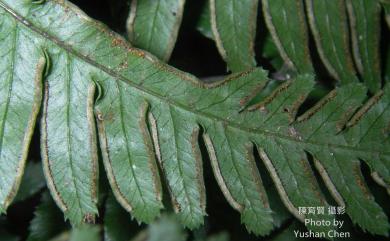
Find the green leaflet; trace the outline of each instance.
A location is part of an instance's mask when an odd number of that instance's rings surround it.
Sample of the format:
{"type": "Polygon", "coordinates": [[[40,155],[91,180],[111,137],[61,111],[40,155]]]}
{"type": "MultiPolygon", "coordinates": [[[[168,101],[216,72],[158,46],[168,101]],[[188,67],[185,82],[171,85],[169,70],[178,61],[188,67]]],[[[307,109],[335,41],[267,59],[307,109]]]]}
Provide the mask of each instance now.
{"type": "MultiPolygon", "coordinates": [[[[331,192],[331,193],[340,206],[346,206],[347,212],[350,216],[353,222],[358,223],[363,229],[367,229],[374,233],[383,234],[388,227],[387,219],[380,206],[376,204],[370,192],[365,185],[363,179],[360,169],[360,161],[356,158],[349,158],[346,152],[337,151],[333,148],[314,148],[309,148],[314,156],[318,159],[315,164],[331,192]],[[378,222],[372,222],[372,220],[378,220],[378,222]]],[[[320,103],[311,110],[316,110],[321,104],[321,109],[307,120],[305,120],[306,116],[303,116],[302,121],[298,126],[298,130],[309,140],[318,141],[323,141],[330,137],[333,143],[341,144],[346,142],[342,135],[337,134],[344,129],[347,122],[365,98],[366,89],[362,86],[358,85],[350,85],[332,92],[320,103]]],[[[384,165],[384,171],[388,172],[388,168],[384,165]]],[[[357,135],[360,136],[361,132],[357,135]]]]}
{"type": "Polygon", "coordinates": [[[351,25],[352,43],[354,57],[357,68],[369,90],[373,93],[379,90],[381,86],[381,71],[379,50],[380,42],[380,20],[381,10],[379,1],[373,0],[348,0],[347,3],[348,11],[351,25]]]}
{"type": "Polygon", "coordinates": [[[263,234],[267,234],[273,229],[273,219],[268,201],[260,176],[257,171],[255,162],[252,155],[253,147],[248,139],[236,132],[236,130],[228,129],[222,125],[215,124],[215,126],[211,126],[207,131],[209,134],[204,137],[211,160],[214,173],[217,179],[218,183],[221,187],[224,195],[231,205],[237,210],[242,213],[241,221],[246,225],[248,231],[263,234]]]}
{"type": "Polygon", "coordinates": [[[170,216],[164,215],[158,220],[150,225],[149,226],[147,231],[148,233],[148,241],[186,241],[188,235],[186,231],[182,227],[179,221],[174,216],[170,216]]]}
{"type": "Polygon", "coordinates": [[[234,72],[244,71],[256,65],[254,50],[254,45],[256,30],[256,24],[258,5],[258,0],[210,0],[211,24],[213,33],[218,49],[220,53],[227,63],[228,69],[234,72]]]}
{"type": "MultiPolygon", "coordinates": [[[[371,232],[385,235],[388,231],[388,223],[380,207],[374,203],[360,176],[357,160],[364,160],[387,186],[390,182],[388,172],[390,159],[388,134],[389,106],[389,86],[382,90],[356,112],[351,119],[347,119],[364,97],[354,96],[348,104],[336,96],[349,90],[361,88],[359,84],[351,84],[335,89],[336,95],[323,100],[296,121],[296,112],[311,90],[314,83],[311,75],[302,75],[293,80],[284,82],[258,104],[246,108],[248,103],[267,83],[267,72],[257,68],[234,74],[221,81],[211,84],[204,84],[194,77],[162,63],[148,53],[129,47],[125,41],[66,2],[54,0],[38,5],[12,0],[0,0],[0,18],[19,23],[0,30],[1,34],[14,28],[30,37],[35,44],[26,41],[19,44],[18,48],[25,49],[29,47],[35,50],[45,47],[52,63],[51,71],[45,80],[46,89],[43,125],[43,140],[48,140],[48,154],[53,157],[45,160],[46,174],[57,204],[64,209],[66,214],[74,224],[83,221],[84,215],[95,211],[93,190],[94,158],[93,121],[91,121],[94,87],[101,89],[95,108],[105,166],[118,201],[140,220],[147,221],[157,215],[160,208],[158,181],[155,171],[155,162],[151,154],[151,142],[166,179],[175,210],[184,225],[194,228],[202,224],[205,213],[204,188],[198,142],[198,131],[202,129],[216,178],[230,204],[241,213],[242,221],[249,230],[257,234],[268,234],[273,227],[273,215],[257,169],[253,160],[253,148],[257,148],[264,163],[272,178],[285,205],[291,213],[301,220],[305,218],[322,219],[322,216],[302,215],[297,212],[299,206],[327,206],[307,159],[306,152],[310,152],[326,171],[329,164],[341,158],[340,171],[354,169],[354,175],[346,174],[343,178],[352,182],[344,189],[328,185],[331,192],[335,189],[346,204],[348,214],[360,225],[371,232]],[[355,212],[367,207],[381,219],[362,220],[366,216],[356,216],[355,212]],[[301,122],[312,122],[315,129],[324,126],[330,131],[311,134],[312,130],[303,128],[301,122]],[[332,104],[334,99],[337,106],[345,106],[346,111],[342,115],[332,114],[333,108],[327,108],[327,104],[332,104]],[[78,151],[63,150],[64,140],[71,140],[72,147],[82,149],[78,151]],[[358,207],[353,201],[354,196],[364,196],[364,204],[358,207]],[[125,191],[120,195],[121,190],[136,190],[134,197],[125,191]],[[143,175],[141,182],[134,182],[138,175],[143,175]],[[75,172],[71,173],[71,163],[76,165],[75,172]],[[64,108],[75,112],[68,116],[64,108]],[[70,139],[67,130],[76,133],[70,139]],[[81,195],[75,197],[75,187],[81,195]],[[325,122],[321,117],[332,116],[325,122]],[[67,158],[73,153],[72,162],[67,158]],[[73,94],[74,98],[69,98],[69,93],[73,94]],[[51,166],[55,172],[47,170],[51,166]],[[70,66],[74,71],[67,71],[70,66]],[[60,139],[54,138],[55,133],[60,139]]],[[[337,178],[328,173],[324,180],[337,178]]],[[[308,227],[314,230],[325,230],[317,227],[308,227]]]]}
{"type": "Polygon", "coordinates": [[[182,18],[184,8],[185,0],[133,0],[131,6],[130,14],[127,23],[127,28],[130,40],[134,46],[141,48],[150,52],[164,61],[168,61],[174,48],[182,18]]]}
{"type": "Polygon", "coordinates": [[[206,205],[205,189],[203,181],[203,172],[201,156],[198,144],[199,128],[196,117],[189,114],[176,107],[169,104],[162,103],[159,105],[157,104],[153,107],[152,112],[156,121],[151,121],[152,131],[155,137],[156,151],[160,164],[168,181],[168,189],[171,194],[174,211],[180,214],[181,221],[191,228],[197,227],[203,223],[203,217],[206,213],[205,209],[206,205]]]}
{"type": "Polygon", "coordinates": [[[206,37],[210,39],[214,39],[211,26],[211,20],[210,5],[209,0],[206,0],[203,7],[202,8],[201,14],[197,22],[196,29],[206,37]]]}
{"type": "Polygon", "coordinates": [[[67,228],[67,226],[64,221],[61,211],[57,208],[56,204],[52,199],[48,192],[44,192],[41,198],[41,202],[34,213],[34,218],[33,218],[29,227],[29,231],[28,241],[44,241],[49,240],[67,228]]]}
{"type": "Polygon", "coordinates": [[[96,112],[105,168],[114,194],[123,207],[128,211],[134,210],[132,214],[140,221],[149,222],[153,221],[159,214],[162,207],[162,198],[161,185],[157,167],[155,161],[152,142],[150,136],[146,123],[147,113],[148,109],[147,102],[138,96],[134,96],[126,86],[125,84],[113,81],[105,81],[111,84],[104,84],[105,96],[96,106],[96,112]]]}
{"type": "Polygon", "coordinates": [[[128,214],[117,202],[112,194],[109,194],[105,204],[106,210],[105,208],[104,221],[104,240],[109,241],[120,241],[131,240],[131,238],[134,234],[135,228],[133,228],[130,216],[128,214]]]}
{"type": "Polygon", "coordinates": [[[23,201],[31,197],[36,194],[46,186],[46,184],[42,168],[39,162],[37,162],[29,161],[26,166],[25,172],[17,194],[13,201],[15,202],[22,201],[23,201]]]}
{"type": "Polygon", "coordinates": [[[348,24],[347,23],[347,16],[345,4],[344,0],[317,1],[313,0],[306,0],[307,9],[310,26],[321,58],[329,73],[337,80],[344,84],[358,81],[354,68],[352,58],[350,53],[348,24]]]}
{"type": "Polygon", "coordinates": [[[270,61],[271,65],[276,69],[280,69],[283,67],[284,61],[281,57],[277,48],[275,44],[272,39],[271,35],[269,34],[268,33],[264,40],[264,43],[262,52],[262,56],[270,61]]]}
{"type": "Polygon", "coordinates": [[[52,241],[87,241],[97,241],[101,240],[100,234],[101,230],[101,226],[84,224],[82,225],[74,228],[68,231],[66,231],[55,237],[49,240],[52,241]]]}
{"type": "Polygon", "coordinates": [[[266,168],[263,163],[256,163],[259,165],[258,167],[268,198],[271,210],[278,210],[277,212],[273,212],[272,214],[274,226],[274,230],[281,228],[284,223],[288,222],[288,220],[292,218],[291,214],[284,205],[280,197],[276,188],[273,184],[272,178],[268,175],[266,168]]]}
{"type": "MultiPolygon", "coordinates": [[[[347,124],[349,128],[346,134],[347,139],[350,144],[358,148],[380,148],[387,151],[390,147],[389,130],[389,124],[390,115],[389,111],[390,107],[389,102],[390,104],[390,86],[388,83],[384,89],[379,91],[361,108],[347,124]]],[[[383,181],[382,185],[384,185],[389,191],[390,177],[390,157],[389,155],[367,152],[361,154],[361,158],[365,160],[375,174],[375,171],[383,181]]]]}
{"type": "Polygon", "coordinates": [[[300,0],[295,1],[285,0],[262,0],[264,14],[266,23],[274,41],[282,57],[287,65],[299,73],[311,73],[314,71],[312,66],[311,61],[308,43],[308,32],[306,24],[303,2],[300,0]]]}
{"type": "Polygon", "coordinates": [[[92,241],[97,241],[101,240],[100,236],[99,234],[101,229],[100,226],[92,225],[83,225],[79,227],[71,230],[73,231],[71,232],[69,241],[87,241],[85,240],[92,241]]]}
{"type": "MultiPolygon", "coordinates": [[[[328,205],[319,190],[317,182],[315,179],[307,159],[306,155],[302,149],[296,148],[296,145],[286,140],[272,137],[267,137],[255,136],[255,141],[258,147],[259,153],[274,182],[283,202],[289,211],[297,218],[302,221],[306,216],[298,214],[297,207],[311,206],[322,206],[327,207],[328,205]]],[[[265,99],[255,107],[266,114],[261,119],[261,125],[267,129],[274,125],[278,126],[277,131],[287,134],[292,137],[298,137],[295,128],[289,125],[293,120],[296,114],[298,107],[309,93],[313,86],[312,76],[305,75],[291,81],[287,82],[276,89],[265,99]]],[[[332,219],[333,216],[307,215],[306,218],[319,219],[332,219]]],[[[323,227],[307,227],[314,230],[323,231],[328,231],[323,227]]]]}
{"type": "Polygon", "coordinates": [[[84,80],[90,78],[85,71],[88,67],[77,59],[73,58],[70,53],[52,50],[52,69],[45,82],[45,92],[41,134],[42,154],[44,171],[51,193],[61,209],[73,224],[77,225],[83,222],[94,222],[94,217],[97,212],[97,186],[98,170],[95,126],[92,107],[94,96],[95,84],[84,80]]]}
{"type": "Polygon", "coordinates": [[[28,150],[35,123],[36,118],[40,108],[42,96],[42,80],[48,60],[46,58],[42,49],[34,48],[35,40],[30,38],[28,32],[24,31],[19,31],[19,23],[15,19],[2,17],[0,19],[0,57],[0,150],[0,213],[6,212],[5,211],[15,196],[20,184],[24,170],[28,150]],[[17,48],[21,43],[27,43],[24,49],[17,48]]]}

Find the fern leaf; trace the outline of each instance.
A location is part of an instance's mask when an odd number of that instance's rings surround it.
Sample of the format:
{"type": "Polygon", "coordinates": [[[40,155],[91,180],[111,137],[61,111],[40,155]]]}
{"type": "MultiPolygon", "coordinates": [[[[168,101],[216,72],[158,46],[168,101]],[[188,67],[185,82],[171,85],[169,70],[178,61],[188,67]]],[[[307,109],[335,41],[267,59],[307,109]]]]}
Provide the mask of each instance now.
{"type": "Polygon", "coordinates": [[[93,110],[94,91],[95,85],[90,82],[81,80],[90,77],[83,72],[85,63],[73,58],[69,52],[60,52],[52,60],[52,68],[50,74],[45,80],[45,92],[41,130],[42,155],[45,175],[51,192],[54,198],[71,222],[77,225],[83,221],[92,222],[97,211],[97,182],[98,172],[96,138],[93,110]]]}
{"type": "MultiPolygon", "coordinates": [[[[359,160],[365,161],[383,184],[389,185],[389,148],[388,129],[390,97],[388,85],[360,108],[366,89],[359,84],[354,83],[337,88],[311,109],[296,119],[298,109],[314,86],[313,75],[303,75],[282,84],[260,102],[250,106],[249,101],[267,85],[267,72],[257,68],[234,74],[219,82],[206,84],[193,76],[170,67],[146,52],[132,48],[122,39],[65,1],[55,0],[37,4],[11,0],[0,0],[0,19],[16,23],[0,30],[1,35],[15,28],[35,42],[23,41],[17,45],[17,49],[31,49],[32,54],[46,48],[44,60],[52,62],[51,70],[45,79],[45,95],[42,134],[44,142],[46,176],[56,202],[61,207],[74,225],[90,221],[95,212],[94,187],[96,146],[91,118],[94,107],[105,168],[117,200],[140,221],[149,221],[158,216],[161,208],[161,190],[154,154],[163,171],[175,210],[184,225],[194,228],[202,224],[205,213],[205,196],[198,140],[201,131],[208,150],[215,176],[225,196],[231,205],[241,213],[241,218],[247,229],[257,234],[268,234],[273,227],[273,217],[267,196],[254,160],[253,151],[257,149],[287,209],[300,220],[311,218],[315,220],[334,219],[331,215],[300,214],[297,210],[301,206],[328,206],[319,187],[308,160],[307,153],[311,153],[324,180],[336,200],[345,203],[347,212],[354,222],[372,233],[387,235],[389,228],[387,218],[379,205],[375,203],[360,174],[359,160]],[[100,89],[97,101],[93,103],[94,88],[100,89]],[[73,151],[65,147],[72,142],[73,151]],[[73,110],[72,116],[65,110],[73,110]],[[55,134],[61,139],[53,140],[55,134]],[[54,171],[46,170],[52,166],[54,171]],[[66,70],[73,66],[73,71],[66,70]]],[[[327,227],[309,227],[314,231],[327,231],[327,227]]],[[[34,79],[34,74],[22,76],[29,80],[34,79]]],[[[6,69],[13,69],[9,62],[6,69]]]]}
{"type": "Polygon", "coordinates": [[[57,208],[56,204],[52,199],[48,192],[44,192],[41,198],[41,202],[37,208],[34,213],[34,217],[31,222],[29,229],[30,232],[27,241],[42,241],[49,240],[67,228],[67,226],[64,221],[61,211],[57,208]]]}
{"type": "Polygon", "coordinates": [[[206,0],[203,6],[202,7],[201,13],[197,22],[196,29],[206,37],[210,39],[213,39],[213,35],[211,25],[211,20],[210,5],[209,0],[206,0]]]}
{"type": "Polygon", "coordinates": [[[127,25],[128,34],[131,42],[137,47],[141,48],[150,52],[164,61],[168,61],[175,45],[175,44],[182,19],[185,2],[185,0],[170,0],[166,1],[160,0],[133,0],[131,6],[130,14],[128,18],[127,25]]]}
{"type": "Polygon", "coordinates": [[[129,211],[133,211],[134,217],[141,221],[150,222],[159,215],[162,204],[161,184],[153,152],[153,147],[149,132],[146,123],[148,107],[146,102],[141,98],[131,95],[127,86],[122,83],[112,81],[112,85],[104,85],[105,97],[96,106],[96,111],[98,118],[98,125],[105,167],[111,186],[118,201],[129,211]]]}
{"type": "Polygon", "coordinates": [[[364,0],[352,1],[347,1],[347,6],[351,27],[352,44],[355,62],[358,70],[370,91],[374,93],[380,89],[381,85],[381,78],[379,49],[380,35],[380,6],[379,1],[364,0]]]}
{"type": "Polygon", "coordinates": [[[304,6],[302,1],[274,0],[270,1],[262,1],[264,15],[267,26],[278,49],[285,62],[290,68],[295,70],[299,73],[312,73],[313,71],[310,54],[308,46],[308,31],[305,18],[304,6]]]}
{"type": "Polygon", "coordinates": [[[46,186],[45,180],[43,172],[41,165],[37,162],[29,161],[26,166],[25,172],[24,174],[17,194],[13,201],[15,201],[13,202],[23,201],[31,197],[36,194],[46,186]]]}
{"type": "Polygon", "coordinates": [[[182,227],[178,221],[174,216],[169,216],[165,215],[160,218],[160,219],[153,223],[149,226],[147,231],[148,233],[148,241],[186,241],[187,239],[188,234],[186,232],[182,227]]]}
{"type": "Polygon", "coordinates": [[[278,49],[273,40],[271,35],[269,34],[267,34],[264,40],[264,45],[262,53],[262,57],[263,57],[270,61],[271,65],[275,68],[273,69],[281,69],[283,66],[285,62],[281,57],[278,49]]]}
{"type": "Polygon", "coordinates": [[[27,154],[35,123],[36,118],[40,108],[42,96],[42,80],[47,64],[47,60],[42,50],[33,47],[34,41],[29,36],[27,32],[19,30],[19,23],[14,19],[1,16],[0,21],[0,54],[1,58],[0,69],[0,161],[1,164],[0,173],[0,213],[6,212],[5,211],[15,196],[23,175],[27,154]],[[21,43],[26,43],[25,49],[21,50],[19,47],[21,43]]]}
{"type": "MultiPolygon", "coordinates": [[[[390,117],[389,112],[390,97],[389,99],[390,86],[387,84],[383,90],[381,90],[368,101],[352,118],[346,126],[350,127],[346,133],[346,138],[352,146],[359,148],[370,148],[370,150],[389,150],[390,146],[389,133],[389,127],[388,123],[390,117]]],[[[385,152],[379,154],[374,152],[370,152],[362,153],[361,159],[362,157],[372,169],[373,172],[376,172],[386,185],[385,186],[389,190],[390,176],[389,155],[385,152]]]]}
{"type": "MultiPolygon", "coordinates": [[[[359,156],[352,158],[348,154],[333,147],[308,149],[320,161],[316,161],[316,166],[324,179],[331,193],[340,206],[346,206],[348,212],[353,222],[358,223],[363,229],[369,230],[374,233],[385,234],[388,227],[387,218],[378,204],[376,204],[372,196],[364,183],[360,168],[359,156]]],[[[331,138],[333,145],[348,143],[348,139],[352,140],[352,137],[348,138],[338,134],[345,126],[352,115],[360,105],[365,97],[366,90],[363,86],[357,85],[348,85],[330,93],[320,105],[323,105],[319,110],[317,106],[307,112],[310,114],[314,111],[318,111],[310,117],[307,115],[302,117],[302,122],[297,126],[301,133],[308,138],[305,140],[316,142],[331,138]]],[[[359,132],[355,138],[359,139],[367,137],[361,136],[363,132],[359,132]]],[[[353,127],[350,131],[357,130],[353,127]]],[[[363,126],[367,129],[367,124],[363,126]]],[[[369,159],[364,158],[370,163],[369,159]]],[[[364,107],[360,110],[365,110],[364,107]]],[[[376,162],[381,162],[377,159],[376,162]]],[[[358,112],[355,116],[360,114],[358,112]]]]}
{"type": "Polygon", "coordinates": [[[244,71],[256,65],[254,50],[254,45],[256,30],[256,24],[258,4],[258,0],[210,0],[211,25],[214,37],[219,51],[221,55],[227,63],[229,70],[235,72],[244,71]]]}
{"type": "Polygon", "coordinates": [[[191,229],[203,224],[203,217],[205,214],[205,189],[203,181],[203,170],[201,160],[201,156],[198,144],[199,127],[195,120],[195,116],[188,115],[177,108],[168,104],[163,103],[160,105],[155,105],[151,110],[156,119],[156,124],[152,124],[152,128],[155,136],[159,136],[155,140],[158,157],[162,168],[168,181],[168,187],[171,194],[174,209],[179,215],[182,221],[188,225],[191,229]]]}
{"type": "Polygon", "coordinates": [[[341,0],[323,1],[306,0],[307,9],[310,26],[321,58],[329,73],[337,80],[344,84],[344,83],[357,82],[358,80],[355,72],[351,55],[349,51],[350,48],[349,43],[349,34],[347,22],[347,16],[345,2],[341,0]]]}
{"type": "Polygon", "coordinates": [[[71,230],[73,231],[70,234],[69,241],[86,241],[84,240],[93,241],[97,241],[101,240],[99,234],[101,230],[100,226],[92,225],[83,225],[77,228],[71,230]]]}
{"type": "Polygon", "coordinates": [[[113,195],[110,194],[107,199],[105,204],[106,208],[104,216],[104,240],[111,241],[118,241],[131,240],[131,237],[134,236],[134,232],[136,229],[132,224],[131,219],[127,212],[121,207],[115,199],[113,195]],[[117,224],[120,223],[120,225],[117,224]]]}

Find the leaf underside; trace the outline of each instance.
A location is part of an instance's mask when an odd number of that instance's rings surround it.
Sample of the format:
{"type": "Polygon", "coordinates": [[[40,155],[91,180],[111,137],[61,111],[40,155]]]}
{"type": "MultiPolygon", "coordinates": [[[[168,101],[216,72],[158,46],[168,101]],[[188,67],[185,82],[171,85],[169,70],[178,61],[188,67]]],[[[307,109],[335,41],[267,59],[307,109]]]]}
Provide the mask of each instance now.
{"type": "Polygon", "coordinates": [[[134,0],[131,5],[130,12],[127,23],[127,29],[130,41],[135,46],[150,52],[164,61],[168,61],[175,45],[183,14],[185,0],[149,1],[151,0],[134,0]]]}
{"type": "Polygon", "coordinates": [[[353,64],[352,57],[349,51],[349,32],[346,11],[346,6],[345,1],[336,0],[324,1],[306,0],[307,11],[309,22],[320,57],[331,75],[342,83],[358,82],[353,64]]]}
{"type": "MultiPolygon", "coordinates": [[[[308,36],[310,31],[313,35],[319,56],[331,76],[337,81],[342,84],[357,82],[359,77],[373,94],[381,88],[380,54],[380,21],[381,9],[379,0],[343,1],[339,0],[325,1],[299,0],[295,1],[281,0],[274,1],[261,1],[261,7],[265,22],[274,43],[284,63],[281,73],[287,68],[289,72],[287,79],[296,74],[313,73],[313,68],[310,55],[308,36]]],[[[201,15],[197,23],[197,29],[206,37],[214,40],[221,55],[227,63],[229,69],[234,72],[247,69],[255,64],[253,48],[254,34],[256,27],[256,21],[257,1],[241,1],[227,0],[225,1],[206,1],[208,5],[203,7],[201,15]],[[240,15],[238,21],[236,12],[240,15]]],[[[382,2],[386,14],[390,5],[387,0],[382,2]]],[[[265,30],[259,29],[260,34],[265,34],[265,30]]],[[[387,13],[385,19],[389,18],[387,13]]]]}
{"type": "Polygon", "coordinates": [[[47,191],[42,194],[41,203],[37,208],[34,213],[34,217],[31,222],[29,229],[30,233],[27,240],[30,241],[34,241],[49,240],[65,229],[67,228],[63,221],[63,216],[60,210],[59,210],[47,191]]]}
{"type": "MultiPolygon", "coordinates": [[[[390,184],[389,120],[390,86],[386,86],[366,102],[366,87],[352,80],[355,72],[345,70],[341,82],[353,82],[337,88],[305,113],[296,118],[298,109],[314,86],[313,75],[305,74],[283,83],[261,102],[247,108],[251,98],[262,90],[268,82],[267,73],[257,67],[229,76],[224,80],[211,84],[205,84],[193,76],[168,66],[146,52],[131,47],[120,37],[92,19],[67,2],[56,0],[38,4],[12,0],[0,0],[0,7],[0,81],[0,112],[2,116],[0,125],[0,210],[4,212],[15,194],[22,175],[28,146],[37,113],[42,99],[41,139],[44,170],[49,189],[57,204],[74,226],[87,222],[93,222],[97,213],[97,136],[101,147],[104,166],[114,194],[119,203],[139,221],[150,222],[158,216],[163,207],[159,166],[166,181],[174,209],[182,223],[188,227],[195,228],[202,224],[206,206],[205,188],[198,139],[200,134],[207,148],[214,174],[227,200],[241,215],[242,222],[251,233],[266,235],[274,228],[274,220],[266,192],[254,158],[254,149],[258,152],[287,209],[300,220],[307,217],[322,221],[323,216],[310,214],[304,215],[298,213],[298,206],[328,206],[318,184],[308,159],[308,153],[313,157],[315,165],[336,201],[344,207],[354,223],[375,234],[387,235],[389,227],[386,216],[367,188],[360,170],[360,160],[364,161],[385,186],[390,184]]],[[[347,67],[349,59],[335,54],[329,55],[333,63],[340,62],[347,67]]],[[[312,12],[324,7],[322,3],[307,0],[312,12]]],[[[323,28],[317,15],[310,20],[312,28],[323,28]]],[[[218,1],[211,1],[210,11],[218,11],[218,1]]],[[[244,7],[256,1],[235,1],[244,7]]],[[[313,230],[326,230],[326,227],[308,227],[313,230]]],[[[328,44],[345,44],[340,39],[328,44]]],[[[338,66],[333,66],[336,74],[340,74],[338,66]]],[[[344,21],[331,25],[342,27],[344,21]]],[[[250,44],[251,35],[243,40],[250,44]]],[[[214,29],[219,23],[214,19],[214,29]]],[[[336,12],[333,19],[340,19],[336,12]]]]}
{"type": "Polygon", "coordinates": [[[379,41],[380,43],[380,22],[381,10],[379,1],[377,0],[372,1],[368,0],[363,0],[353,1],[349,0],[347,3],[347,7],[351,24],[351,28],[353,53],[358,72],[362,75],[362,78],[371,92],[374,93],[381,88],[381,79],[379,41]]]}
{"type": "Polygon", "coordinates": [[[313,71],[308,45],[308,30],[305,21],[305,16],[303,2],[301,1],[277,0],[273,0],[271,1],[267,0],[262,2],[264,15],[265,17],[266,23],[274,41],[278,48],[281,55],[290,68],[294,69],[299,73],[312,73],[313,71]]]}
{"type": "Polygon", "coordinates": [[[258,0],[210,0],[211,25],[214,38],[217,44],[218,50],[227,63],[228,69],[234,72],[243,71],[255,66],[256,62],[254,58],[254,45],[256,30],[256,22],[257,16],[258,0]]]}

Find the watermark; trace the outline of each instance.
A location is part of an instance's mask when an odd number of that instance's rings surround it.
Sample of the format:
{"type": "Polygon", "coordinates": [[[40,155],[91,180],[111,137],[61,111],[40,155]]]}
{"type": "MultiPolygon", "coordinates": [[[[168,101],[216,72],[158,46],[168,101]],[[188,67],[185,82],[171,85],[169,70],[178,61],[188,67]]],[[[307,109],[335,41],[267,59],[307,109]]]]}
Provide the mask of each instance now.
{"type": "Polygon", "coordinates": [[[298,207],[298,213],[301,215],[311,214],[324,215],[326,214],[331,215],[341,215],[345,214],[345,207],[343,206],[331,206],[327,207],[327,212],[325,212],[325,207],[321,206],[317,206],[319,207],[298,207]]]}
{"type": "Polygon", "coordinates": [[[342,229],[344,224],[344,220],[339,220],[334,216],[345,214],[345,206],[330,206],[326,208],[322,206],[317,207],[298,207],[298,214],[304,216],[304,225],[309,229],[304,231],[300,230],[294,230],[294,234],[296,238],[326,238],[330,239],[335,238],[347,238],[351,237],[350,232],[344,231],[343,233],[342,229]],[[320,229],[321,231],[316,231],[320,229]],[[323,232],[322,230],[327,230],[323,232]]]}

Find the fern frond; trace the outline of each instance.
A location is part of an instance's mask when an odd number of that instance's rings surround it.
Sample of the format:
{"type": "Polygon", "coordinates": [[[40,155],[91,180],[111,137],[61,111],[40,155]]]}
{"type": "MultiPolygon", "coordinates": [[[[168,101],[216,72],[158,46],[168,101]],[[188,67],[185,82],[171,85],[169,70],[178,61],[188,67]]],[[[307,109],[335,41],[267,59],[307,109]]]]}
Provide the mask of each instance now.
{"type": "Polygon", "coordinates": [[[355,72],[351,55],[349,51],[349,34],[345,2],[336,0],[334,1],[320,1],[306,0],[309,23],[314,37],[319,54],[324,64],[332,76],[343,83],[357,82],[357,78],[355,72]]]}
{"type": "Polygon", "coordinates": [[[352,1],[350,0],[346,2],[348,11],[351,28],[351,33],[353,52],[357,69],[361,75],[366,85],[373,94],[381,88],[381,71],[379,46],[380,38],[380,22],[381,10],[379,1],[370,1],[364,0],[352,1]]]}
{"type": "Polygon", "coordinates": [[[302,1],[276,0],[271,1],[267,0],[266,1],[262,1],[263,11],[266,23],[274,41],[282,57],[289,67],[299,73],[312,73],[313,71],[308,43],[308,29],[305,18],[305,9],[302,1]]]}
{"type": "Polygon", "coordinates": [[[130,13],[127,22],[127,29],[130,40],[134,46],[138,47],[151,52],[156,56],[165,61],[168,61],[173,50],[181,23],[185,4],[185,0],[154,1],[140,0],[134,0],[131,2],[130,13]]]}
{"type": "MultiPolygon", "coordinates": [[[[316,165],[335,199],[345,206],[350,217],[364,229],[376,234],[387,235],[389,227],[387,218],[366,187],[360,171],[360,160],[365,161],[386,186],[390,184],[389,124],[390,87],[386,86],[361,106],[366,97],[366,89],[361,84],[353,83],[339,87],[297,119],[298,110],[314,86],[313,75],[301,75],[280,85],[260,103],[249,105],[251,99],[265,87],[269,80],[265,71],[255,68],[229,76],[224,80],[210,84],[205,84],[193,76],[170,67],[146,52],[130,47],[123,39],[66,2],[57,0],[36,4],[12,0],[0,0],[0,39],[17,34],[26,40],[15,43],[4,41],[0,42],[5,57],[3,71],[24,71],[19,75],[1,78],[9,83],[28,83],[38,89],[44,81],[44,107],[42,119],[42,146],[46,179],[53,197],[74,226],[93,221],[96,214],[97,179],[97,152],[93,114],[96,119],[105,168],[116,198],[124,208],[140,221],[149,222],[158,216],[162,207],[158,163],[163,171],[175,210],[184,225],[193,228],[202,225],[206,202],[202,165],[198,140],[200,132],[207,147],[214,174],[227,200],[241,215],[241,219],[249,231],[263,235],[268,234],[274,226],[272,211],[254,159],[254,149],[258,151],[287,209],[300,220],[311,218],[315,220],[334,219],[332,215],[299,214],[298,207],[328,206],[308,160],[308,152],[314,157],[316,165]],[[29,68],[15,68],[15,63],[29,68]],[[12,57],[14,52],[19,54],[15,61],[12,57]],[[93,99],[97,90],[99,99],[93,99]]],[[[9,155],[6,160],[1,159],[0,175],[11,181],[1,183],[1,208],[6,209],[13,191],[7,186],[18,186],[17,178],[25,163],[16,155],[9,155]],[[4,171],[9,162],[15,168],[4,171]]],[[[29,118],[16,122],[20,129],[31,129],[29,118]]],[[[11,125],[13,120],[4,117],[2,133],[6,133],[4,126],[11,125]]],[[[14,146],[1,146],[1,152],[13,151],[14,146]]],[[[34,113],[34,106],[25,106],[26,113],[34,113]]],[[[309,227],[314,230],[325,231],[330,227],[309,227]]],[[[35,92],[25,92],[32,100],[35,92]]],[[[13,89],[22,92],[23,88],[16,85],[13,89]]]]}
{"type": "Polygon", "coordinates": [[[221,55],[227,63],[229,70],[235,72],[244,71],[256,65],[254,49],[254,44],[256,33],[256,22],[257,16],[258,0],[210,0],[211,27],[216,44],[221,55]]]}

